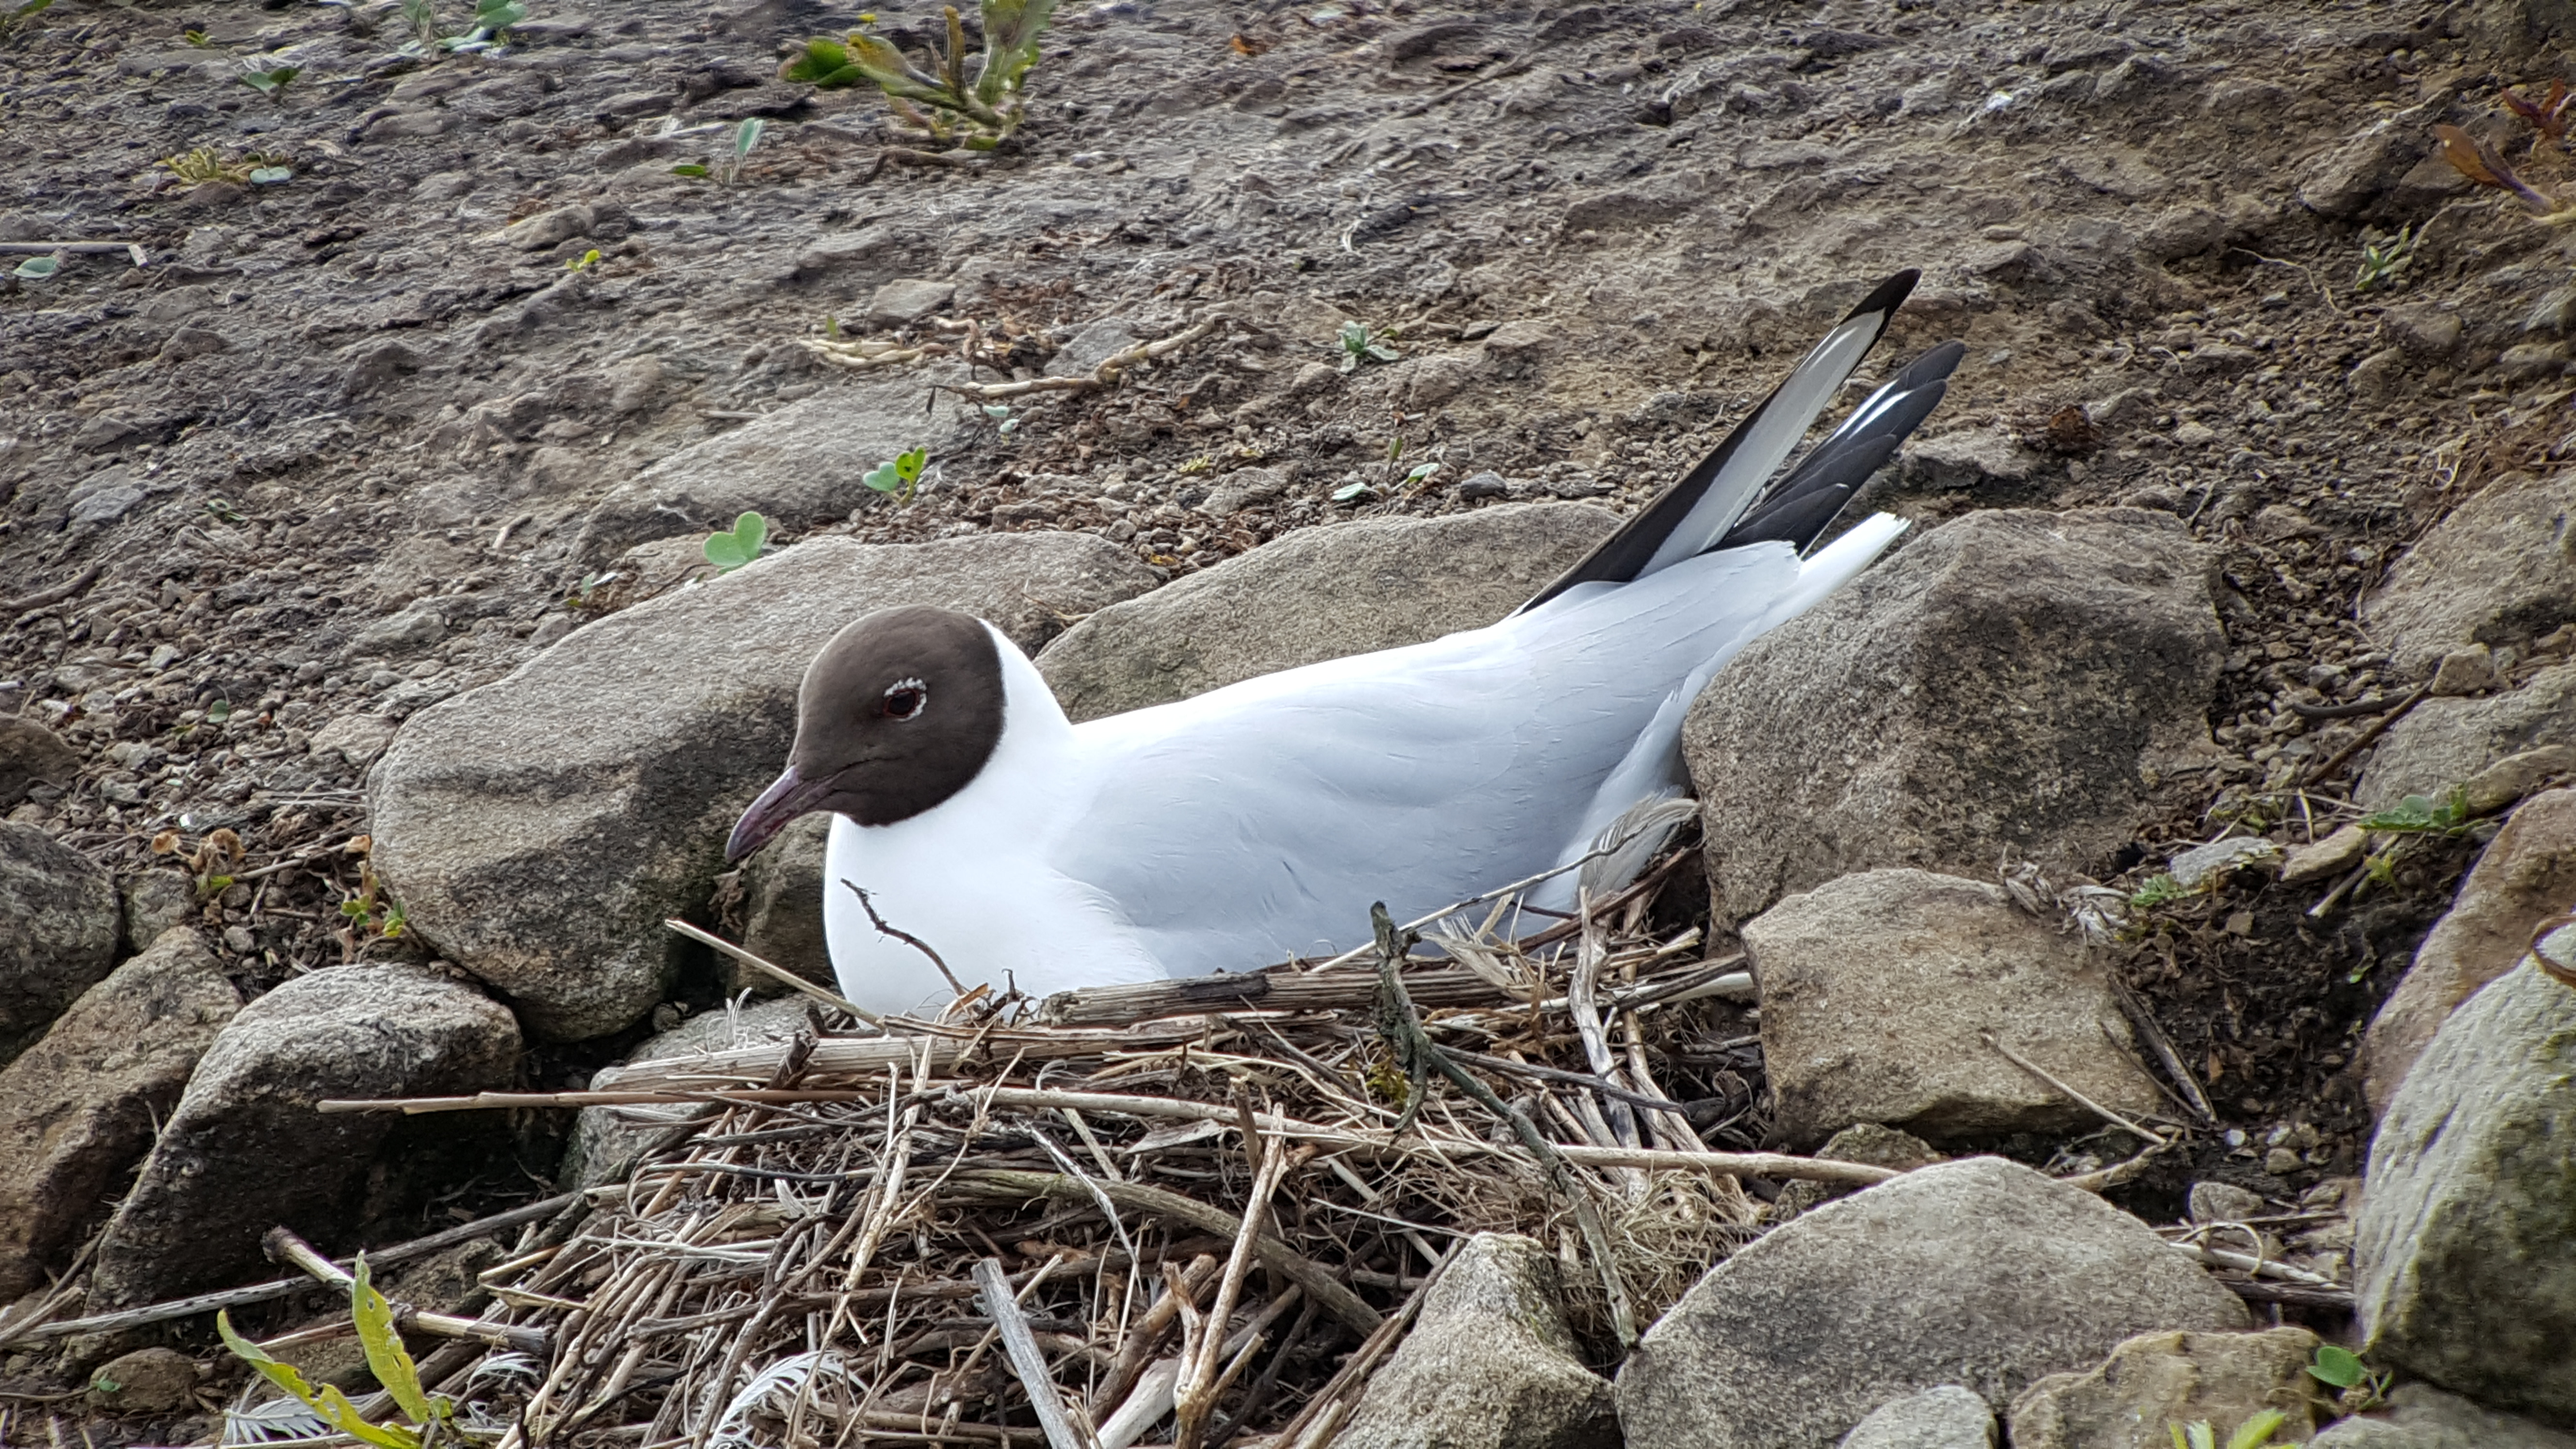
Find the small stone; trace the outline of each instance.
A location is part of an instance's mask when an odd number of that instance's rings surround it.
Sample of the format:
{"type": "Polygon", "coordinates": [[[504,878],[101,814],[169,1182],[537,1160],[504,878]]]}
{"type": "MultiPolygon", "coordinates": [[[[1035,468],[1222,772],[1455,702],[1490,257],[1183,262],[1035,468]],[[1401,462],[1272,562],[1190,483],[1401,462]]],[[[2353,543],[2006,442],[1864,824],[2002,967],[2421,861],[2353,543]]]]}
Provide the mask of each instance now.
{"type": "Polygon", "coordinates": [[[1487,357],[1513,361],[1534,359],[1553,349],[1559,339],[1558,331],[1549,324],[1533,320],[1516,320],[1503,323],[1481,341],[1480,346],[1487,357]]]}
{"type": "Polygon", "coordinates": [[[2173,440],[2178,446],[2194,448],[2206,446],[2216,441],[2218,435],[2215,430],[2195,420],[2183,422],[2174,429],[2173,440]]]}
{"type": "Polygon", "coordinates": [[[194,885],[182,871],[163,869],[145,869],[119,885],[126,943],[139,951],[150,946],[165,932],[182,924],[197,908],[194,885]]]}
{"type": "Polygon", "coordinates": [[[1386,1364],[1373,1375],[1347,1425],[1333,1441],[1336,1449],[1618,1449],[1621,1439],[1610,1384],[1586,1368],[1559,1307],[1558,1264],[1546,1247],[1519,1235],[1480,1233],[1468,1238],[1425,1301],[1418,1319],[1386,1364]]]}
{"type": "Polygon", "coordinates": [[[2553,781],[2576,774],[2576,746],[2551,745],[2511,755],[2485,768],[2462,785],[2461,796],[2469,815],[2480,817],[2500,813],[2553,781]]]}
{"type": "Polygon", "coordinates": [[[440,642],[446,637],[447,627],[444,617],[434,608],[416,605],[379,620],[360,631],[352,641],[351,648],[360,655],[386,655],[412,652],[440,642]]]}
{"type": "Polygon", "coordinates": [[[2286,1147],[2273,1147],[2266,1152],[2263,1162],[2263,1170],[2268,1174],[2278,1177],[2287,1177],[2303,1168],[2303,1160],[2297,1151],[2286,1147]]]}
{"type": "Polygon", "coordinates": [[[2262,836],[2228,838],[2186,850],[2171,857],[2167,867],[2176,883],[2188,889],[2197,888],[2212,877],[2280,857],[2279,847],[2262,836]]]}
{"type": "Polygon", "coordinates": [[[88,1404],[106,1413],[122,1415],[164,1415],[193,1407],[199,1367],[189,1356],[167,1347],[150,1347],[119,1356],[93,1371],[89,1383],[88,1404]]]}
{"type": "Polygon", "coordinates": [[[80,764],[79,755],[56,735],[34,719],[0,713],[0,811],[23,801],[31,788],[41,785],[63,790],[72,787],[80,764]]]}
{"type": "Polygon", "coordinates": [[[2509,379],[2527,381],[2560,376],[2565,370],[2569,355],[2567,344],[2555,342],[2530,342],[2507,347],[2498,359],[2497,369],[2509,379]]]}
{"type": "Polygon", "coordinates": [[[1993,1449],[1997,1427],[1992,1409],[1978,1393],[1958,1385],[1943,1385],[1893,1400],[1876,1409],[1841,1440],[1838,1449],[1993,1449]]]}
{"type": "Polygon", "coordinates": [[[2088,962],[2081,942],[2016,909],[1998,886],[1910,869],[1883,869],[1844,877],[1781,902],[1741,927],[1744,944],[1762,988],[1761,1036],[1774,1099],[1773,1130],[1790,1143],[1809,1144],[1861,1121],[1896,1126],[1932,1139],[2070,1128],[2087,1115],[1999,1053],[1959,1049],[1990,1035],[2113,1111],[2156,1111],[2158,1088],[2121,1052],[2103,1050],[2105,1040],[2127,1044],[2131,1032],[2099,967],[2088,962]]]}
{"type": "Polygon", "coordinates": [[[101,526],[117,521],[143,500],[145,495],[140,488],[124,484],[95,489],[74,503],[68,519],[73,526],[101,526]]]}
{"type": "Polygon", "coordinates": [[[911,325],[935,314],[952,304],[957,290],[955,282],[913,278],[889,281],[875,290],[866,312],[865,321],[871,328],[894,329],[911,325]]]}
{"type": "Polygon", "coordinates": [[[0,1064],[5,1064],[46,1032],[58,1015],[111,970],[119,937],[120,915],[113,880],[108,871],[34,826],[0,820],[0,1064]]]}
{"type": "Polygon", "coordinates": [[[1506,497],[1510,491],[1508,482],[1500,475],[1489,469],[1472,475],[1461,482],[1454,491],[1457,497],[1470,501],[1506,497]]]}
{"type": "Polygon", "coordinates": [[[1133,346],[1139,339],[1128,318],[1110,317],[1091,322],[1069,337],[1048,361],[1044,369],[1045,375],[1059,377],[1091,376],[1110,357],[1133,346]]]}
{"type": "Polygon", "coordinates": [[[552,209],[529,217],[505,227],[499,235],[503,243],[515,250],[526,252],[549,250],[573,238],[589,234],[597,223],[593,207],[577,204],[552,209]]]}
{"type": "Polygon", "coordinates": [[[2288,855],[2279,878],[2283,884],[2301,884],[2341,874],[2359,864],[2367,852],[2368,836],[2357,824],[2346,824],[2323,839],[2294,849],[2288,855]]]}
{"type": "Polygon", "coordinates": [[[2430,362],[2446,360],[2458,350],[2463,338],[2463,323],[2455,310],[2430,304],[2392,306],[2382,315],[2382,329],[2390,341],[2409,355],[2430,362]]]}
{"type": "Polygon", "coordinates": [[[2091,1372],[2050,1375],[2015,1399],[2009,1420],[2012,1449],[2155,1449],[2171,1443],[2166,1425],[2205,1421],[2230,1429],[2268,1410],[2283,1416],[2277,1442],[2297,1443],[2313,1433],[2316,1395],[2306,1368],[2320,1340],[2306,1328],[2284,1327],[2253,1333],[2157,1332],[2125,1341],[2091,1372]]]}
{"type": "Polygon", "coordinates": [[[2404,1383],[2390,1391],[2383,1406],[2371,1413],[2342,1419],[2326,1428],[2309,1442],[2310,1449],[2576,1449],[2576,1437],[2512,1415],[2499,1413],[2425,1383],[2404,1383]]]}
{"type": "Polygon", "coordinates": [[[1993,485],[2012,486],[2026,483],[2043,465],[2043,460],[2000,429],[1982,428],[1956,431],[1916,442],[1903,453],[1903,476],[1920,486],[1937,489],[1970,489],[1993,485]]]}
{"type": "Polygon", "coordinates": [[[338,756],[354,767],[364,769],[389,748],[399,729],[398,721],[383,715],[353,712],[334,719],[311,733],[308,749],[316,756],[338,756]]]}
{"type": "Polygon", "coordinates": [[[552,646],[574,631],[578,622],[570,615],[562,612],[551,612],[541,618],[526,640],[534,648],[542,649],[552,646]]]}
{"type": "Polygon", "coordinates": [[[2189,1216],[2194,1223],[2240,1222],[2270,1213],[2269,1203],[2260,1194],[2241,1186],[2212,1180],[2191,1183],[2187,1198],[2189,1216]]]}
{"type": "Polygon", "coordinates": [[[2431,693],[2438,697],[2455,697],[2480,693],[2495,686],[2497,679],[2492,652],[2486,644],[2475,644],[2466,648],[2452,651],[2442,657],[2431,682],[2431,693]]]}
{"type": "Polygon", "coordinates": [[[2407,368],[2407,357],[2402,349],[2392,346],[2375,352],[2354,367],[2347,377],[2347,381],[2357,396],[2366,401],[2385,401],[2396,392],[2407,368]]]}
{"type": "Polygon", "coordinates": [[[1335,367],[1319,362],[1310,362],[1301,366],[1290,385],[1290,392],[1294,395],[1307,395],[1329,387],[1340,374],[1335,367]]]}

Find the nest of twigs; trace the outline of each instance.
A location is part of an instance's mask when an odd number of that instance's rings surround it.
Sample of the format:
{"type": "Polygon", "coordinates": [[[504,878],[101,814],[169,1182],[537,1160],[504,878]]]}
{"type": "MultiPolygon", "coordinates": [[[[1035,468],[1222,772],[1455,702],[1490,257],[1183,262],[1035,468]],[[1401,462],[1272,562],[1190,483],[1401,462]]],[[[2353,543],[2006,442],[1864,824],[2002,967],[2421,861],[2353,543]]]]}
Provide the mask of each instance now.
{"type": "Polygon", "coordinates": [[[968,995],[935,1020],[860,1022],[817,1003],[794,1039],[612,1069],[569,1102],[615,1106],[651,1144],[623,1184],[596,1191],[580,1228],[485,1275],[513,1324],[545,1332],[545,1367],[506,1416],[512,1445],[832,1445],[870,1440],[1120,1449],[1132,1443],[1320,1445],[1338,1427],[1462,1237],[1485,1228],[1526,1232],[1557,1249],[1577,1331],[1605,1360],[1714,1262],[1751,1237],[1761,1207],[1741,1182],[1752,1173],[1861,1186],[1886,1170],[1708,1146],[1754,1140],[1755,1054],[1723,1002],[1751,991],[1735,957],[1701,961],[1697,930],[1655,931],[1649,903],[1687,852],[1675,852],[1609,901],[1531,932],[1517,905],[1429,938],[1263,973],[1066,993],[1029,1010],[968,995]],[[1428,1084],[1409,1115],[1415,1064],[1428,1084]]]}

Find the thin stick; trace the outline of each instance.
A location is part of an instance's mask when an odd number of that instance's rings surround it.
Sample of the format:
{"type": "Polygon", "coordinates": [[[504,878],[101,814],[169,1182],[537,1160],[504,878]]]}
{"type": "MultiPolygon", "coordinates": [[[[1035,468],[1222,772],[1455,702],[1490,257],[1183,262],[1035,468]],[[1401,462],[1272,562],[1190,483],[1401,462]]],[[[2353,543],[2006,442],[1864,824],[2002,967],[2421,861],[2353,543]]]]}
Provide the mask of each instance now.
{"type": "Polygon", "coordinates": [[[1045,392],[1083,392],[1117,387],[1126,367],[1167,354],[1209,335],[1228,319],[1220,316],[1206,319],[1172,336],[1131,346],[1102,361],[1089,376],[1045,377],[1000,384],[934,383],[934,389],[987,401],[1045,392]]]}
{"type": "MultiPolygon", "coordinates": [[[[1595,995],[1602,962],[1607,952],[1587,891],[1578,902],[1580,929],[1576,962],[1567,993],[1568,1010],[1592,1073],[1605,1081],[1614,1081],[1616,1069],[1595,995]]],[[[1618,1146],[1634,1148],[1640,1145],[1635,1115],[1627,1103],[1613,1099],[1607,1099],[1605,1117],[1618,1146]]]]}
{"type": "MultiPolygon", "coordinates": [[[[491,1345],[541,1355],[546,1352],[547,1336],[540,1330],[421,1311],[397,1304],[395,1310],[397,1324],[435,1336],[479,1340],[491,1345]]],[[[277,1226],[264,1237],[263,1246],[270,1256],[300,1269],[322,1283],[346,1290],[355,1284],[354,1277],[289,1230],[277,1226]]]]}
{"type": "Polygon", "coordinates": [[[2132,990],[2114,974],[2111,979],[2115,1001],[2150,1048],[2184,1096],[2186,1103],[2203,1123],[2215,1123],[2216,1117],[2201,1087],[2160,1025],[2132,990]]]}
{"type": "Polygon", "coordinates": [[[835,992],[772,963],[738,945],[683,920],[668,918],[664,923],[667,928],[687,938],[709,946],[770,976],[797,991],[851,1015],[873,1026],[883,1027],[885,1018],[857,1006],[835,992]]]}
{"type": "Polygon", "coordinates": [[[1221,1266],[1212,1254],[1200,1254],[1182,1272],[1178,1284],[1167,1282],[1163,1294],[1135,1323],[1123,1347],[1091,1398],[1093,1417],[1098,1420],[1102,1411],[1122,1405],[1144,1370],[1163,1335],[1176,1320],[1183,1298],[1194,1298],[1221,1266]]]}
{"type": "Polygon", "coordinates": [[[79,593],[100,576],[101,566],[91,565],[63,584],[12,599],[0,600],[0,614],[20,614],[60,602],[79,593]]]}
{"type": "Polygon", "coordinates": [[[1067,1416],[1063,1400],[999,1261],[988,1257],[979,1259],[971,1269],[985,1311],[998,1331],[1008,1359],[1029,1398],[1033,1410],[1051,1449],[1098,1449],[1092,1437],[1067,1416]]]}
{"type": "Polygon", "coordinates": [[[841,883],[855,894],[872,924],[879,932],[910,945],[927,957],[938,970],[956,997],[966,995],[966,990],[938,953],[923,940],[887,923],[874,908],[868,892],[845,878],[841,883]]]}
{"type": "Polygon", "coordinates": [[[2332,778],[2399,720],[2430,695],[2430,683],[2419,687],[2375,721],[2355,740],[2322,765],[2302,783],[2304,788],[2313,788],[2332,778]]]}
{"type": "Polygon", "coordinates": [[[2102,1106],[1999,1041],[1992,1032],[1980,1032],[1981,1039],[1990,1047],[2027,1072],[2102,1119],[2129,1132],[2144,1142],[2159,1143],[2166,1141],[2162,1134],[2148,1130],[2124,1116],[2102,1106]]]}
{"type": "MultiPolygon", "coordinates": [[[[279,1299],[314,1288],[311,1278],[299,1277],[194,1296],[87,1318],[32,1325],[22,1331],[0,1328],[0,1344],[24,1338],[31,1341],[85,1333],[106,1333],[279,1299]]],[[[370,1262],[379,1265],[408,1261],[515,1226],[549,1217],[582,1201],[580,1193],[561,1194],[369,1254],[370,1262]]]]}
{"type": "Polygon", "coordinates": [[[0,242],[0,253],[14,254],[33,253],[41,254],[66,253],[78,255],[106,255],[124,252],[136,267],[148,266],[148,255],[138,243],[105,241],[21,241],[17,242],[0,242]]]}

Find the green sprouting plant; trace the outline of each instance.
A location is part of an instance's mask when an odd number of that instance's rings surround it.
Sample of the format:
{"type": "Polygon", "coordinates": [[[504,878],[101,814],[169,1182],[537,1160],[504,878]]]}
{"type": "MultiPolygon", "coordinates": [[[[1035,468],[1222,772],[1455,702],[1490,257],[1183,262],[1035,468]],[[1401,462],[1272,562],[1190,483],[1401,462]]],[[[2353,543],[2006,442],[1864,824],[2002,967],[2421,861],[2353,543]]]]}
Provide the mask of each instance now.
{"type": "Polygon", "coordinates": [[[234,711],[228,700],[219,698],[207,706],[204,716],[205,722],[212,726],[222,726],[228,722],[234,711]]]}
{"type": "Polygon", "coordinates": [[[1387,363],[1399,360],[1401,355],[1396,349],[1380,340],[1362,323],[1346,322],[1339,331],[1338,342],[1343,354],[1338,369],[1346,374],[1369,362],[1387,363]]]}
{"type": "Polygon", "coordinates": [[[28,27],[36,16],[49,8],[54,0],[24,0],[13,7],[0,8],[0,42],[6,42],[28,27]]]}
{"type": "Polygon", "coordinates": [[[257,62],[245,60],[240,80],[273,101],[282,104],[286,89],[300,73],[300,67],[290,66],[263,68],[257,62]]]}
{"type": "Polygon", "coordinates": [[[212,48],[214,43],[206,31],[194,27],[183,30],[183,40],[193,48],[212,48]]]}
{"type": "Polygon", "coordinates": [[[596,591],[624,576],[616,571],[594,571],[584,575],[573,592],[566,600],[568,605],[579,610],[594,607],[597,601],[593,598],[596,591]]]}
{"type": "Polygon", "coordinates": [[[2359,824],[2363,830],[2377,833],[2427,835],[2459,835],[2467,832],[2473,822],[2465,788],[2454,785],[2439,802],[2425,795],[2409,795],[2391,806],[2363,817],[2359,824]]]}
{"type": "Polygon", "coordinates": [[[585,251],[580,257],[568,260],[565,264],[566,270],[576,273],[584,272],[595,266],[602,260],[603,254],[598,248],[592,248],[585,251]]]}
{"type": "Polygon", "coordinates": [[[222,522],[230,524],[239,524],[247,521],[247,517],[222,496],[214,496],[207,499],[204,505],[205,511],[222,522]]]}
{"type": "Polygon", "coordinates": [[[361,863],[359,893],[341,903],[340,912],[350,923],[354,935],[370,939],[400,939],[404,933],[408,919],[403,908],[382,891],[381,884],[372,867],[371,861],[361,863]]]}
{"type": "Polygon", "coordinates": [[[2361,1413],[2378,1405],[2384,1397],[2391,1375],[2385,1371],[2373,1373],[2356,1353],[2336,1345],[2319,1344],[2306,1371],[2310,1376],[2339,1391],[2338,1410],[2347,1415],[2361,1413]]]}
{"type": "Polygon", "coordinates": [[[246,179],[254,186],[279,185],[291,180],[294,174],[292,168],[282,165],[263,165],[250,170],[246,179]]]}
{"type": "Polygon", "coordinates": [[[2411,263],[2419,236],[2411,224],[2402,227],[2391,237],[2379,243],[2363,242],[2362,260],[2354,281],[2354,292],[2365,294],[2393,283],[2397,275],[2411,263]]]}
{"type": "Polygon", "coordinates": [[[755,560],[765,546],[768,529],[767,520],[758,512],[745,512],[738,517],[732,530],[713,534],[704,541],[703,550],[705,557],[718,568],[719,574],[728,573],[755,560]]]}
{"type": "Polygon", "coordinates": [[[731,186],[738,180],[750,154],[765,133],[765,121],[756,117],[743,119],[733,130],[727,153],[713,164],[689,163],[671,167],[673,174],[690,177],[715,179],[720,185],[731,186]]]}
{"type": "MultiPolygon", "coordinates": [[[[2276,1410],[2266,1410],[2249,1418],[2224,1441],[2226,1449],[2264,1449],[2274,1443],[2273,1435],[2287,1419],[2286,1413],[2276,1410]]],[[[2168,1423],[2174,1449],[2220,1449],[2216,1432],[2210,1421],[2202,1420],[2187,1426],[2177,1421],[2168,1423]]]]}
{"type": "Polygon", "coordinates": [[[1050,19],[1056,0],[980,0],[980,18],[985,50],[970,79],[964,62],[965,40],[961,16],[954,6],[946,7],[947,41],[933,74],[917,69],[896,46],[879,36],[856,30],[841,40],[814,38],[781,70],[782,77],[828,89],[867,83],[879,88],[897,119],[924,139],[955,141],[970,149],[991,150],[1014,132],[1024,119],[1023,83],[1039,56],[1039,38],[1050,19]]]}
{"type": "Polygon", "coordinates": [[[35,256],[21,261],[10,275],[21,282],[31,283],[49,280],[58,272],[61,262],[54,256],[35,256]]]}
{"type": "Polygon", "coordinates": [[[2128,903],[2131,909],[2141,911],[2153,909],[2188,895],[2188,889],[2169,873],[2158,873],[2130,895],[2128,903]]]}
{"type": "Polygon", "coordinates": [[[864,475],[861,481],[868,487],[901,503],[909,503],[917,492],[928,461],[926,448],[916,447],[905,451],[864,475]]]}
{"type": "Polygon", "coordinates": [[[1352,482],[1338,488],[1329,496],[1333,503],[1353,505],[1373,501],[1377,496],[1377,490],[1366,482],[1352,482]]]}
{"type": "Polygon", "coordinates": [[[983,404],[981,410],[987,419],[994,424],[997,433],[1005,442],[1017,442],[1016,433],[1022,420],[1014,415],[1008,404],[983,404]]]}
{"type": "Polygon", "coordinates": [[[419,1449],[454,1434],[455,1405],[447,1398],[426,1393],[415,1362],[402,1343],[391,1304],[372,1286],[369,1266],[362,1254],[357,1261],[351,1291],[351,1317],[372,1373],[400,1411],[402,1417],[378,1423],[367,1420],[341,1390],[334,1385],[310,1386],[293,1366],[276,1359],[231,1326],[227,1313],[218,1312],[218,1332],[229,1350],[335,1430],[381,1449],[419,1449]]]}

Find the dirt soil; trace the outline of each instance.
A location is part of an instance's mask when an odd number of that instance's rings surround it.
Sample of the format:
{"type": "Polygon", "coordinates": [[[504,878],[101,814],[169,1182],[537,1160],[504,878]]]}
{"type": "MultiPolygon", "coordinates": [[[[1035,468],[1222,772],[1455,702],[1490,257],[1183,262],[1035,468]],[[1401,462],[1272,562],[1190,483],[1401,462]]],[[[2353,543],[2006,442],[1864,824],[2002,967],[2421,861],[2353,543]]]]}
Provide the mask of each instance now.
{"type": "MultiPolygon", "coordinates": [[[[651,462],[851,379],[797,341],[889,335],[1021,367],[1222,316],[1225,325],[1105,391],[1018,399],[1012,429],[925,385],[921,431],[937,480],[908,506],[849,481],[845,517],[774,520],[777,541],[833,531],[886,541],[1029,529],[1097,530],[1173,576],[1336,518],[1568,496],[1631,509],[1711,445],[1829,320],[1887,272],[1921,267],[1926,278],[1863,383],[1947,336],[1970,354],[1930,433],[1986,439],[1989,462],[1895,471],[1868,501],[1928,522],[1981,506],[2170,508],[2221,553],[2230,654],[2207,772],[2166,781],[2169,817],[2096,875],[2130,888],[2240,816],[2293,842],[2332,828],[2350,771],[2302,796],[2292,785],[2368,725],[2294,713],[2399,688],[2354,610],[2400,548],[2486,479],[2556,458],[2565,437],[2555,335],[2576,315],[2565,236],[2430,162],[2330,217],[2301,200],[2349,137],[2392,115],[2422,153],[2442,120],[2480,127],[2547,185],[2568,169],[2505,120],[2496,92],[2562,73],[2533,34],[2535,3],[2063,4],[1925,0],[1479,7],[1408,0],[1067,5],[1029,82],[1030,121],[1014,148],[968,166],[887,164],[881,100],[775,80],[785,44],[862,24],[853,3],[542,0],[500,53],[411,56],[392,4],[58,2],[0,44],[0,241],[115,241],[0,294],[0,704],[59,728],[87,761],[78,783],[13,811],[126,875],[186,859],[222,829],[246,852],[203,913],[241,985],[415,944],[351,928],[365,860],[359,782],[388,722],[503,674],[586,617],[680,582],[575,554],[592,506],[651,462]],[[876,288],[901,277],[964,280],[953,305],[899,329],[866,326],[876,288]],[[769,127],[735,184],[678,176],[752,115],[769,127]],[[2356,290],[2363,245],[2430,218],[2408,264],[2378,289],[2356,290]],[[1336,372],[1344,321],[1367,325],[1398,357],[1336,372]],[[423,599],[445,626],[420,639],[365,633],[423,599]],[[1284,465],[1285,492],[1226,493],[1229,473],[1284,465]],[[239,79],[251,60],[300,71],[274,100],[239,79]],[[234,179],[182,180],[169,161],[203,150],[234,179]]],[[[2317,920],[2314,889],[2238,882],[2167,910],[2128,968],[2220,1115],[2201,1158],[2140,1186],[2142,1210],[2171,1217],[2183,1178],[2217,1171],[2286,1199],[2355,1172],[2366,1121],[2347,1079],[2358,1031],[2448,897],[2466,845],[2317,920]]],[[[878,31],[918,48],[940,28],[921,0],[873,0],[878,31]]],[[[535,1085],[575,1085],[619,1040],[548,1058],[535,1085]]]]}

